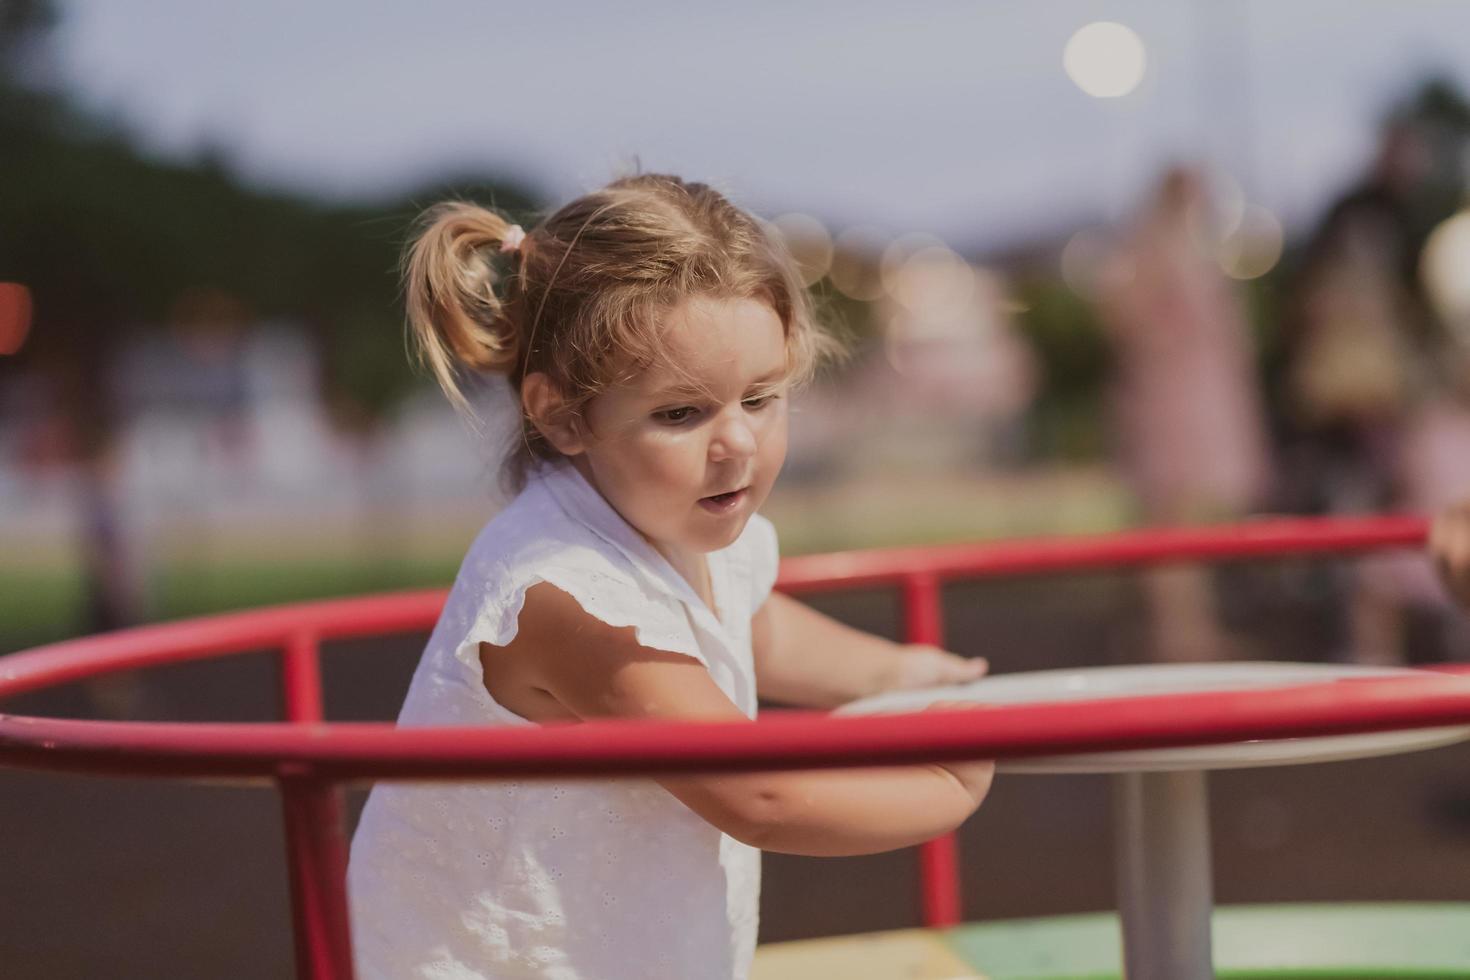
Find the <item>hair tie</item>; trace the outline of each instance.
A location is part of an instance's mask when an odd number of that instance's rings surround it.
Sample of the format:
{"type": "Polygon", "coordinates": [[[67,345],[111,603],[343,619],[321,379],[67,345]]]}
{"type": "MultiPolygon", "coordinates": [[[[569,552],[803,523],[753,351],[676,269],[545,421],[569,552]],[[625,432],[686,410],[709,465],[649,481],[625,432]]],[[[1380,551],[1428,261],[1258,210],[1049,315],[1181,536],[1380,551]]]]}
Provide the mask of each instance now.
{"type": "Polygon", "coordinates": [[[514,224],[508,229],[503,238],[499,249],[501,253],[509,253],[517,251],[525,239],[525,233],[520,225],[514,224]]]}

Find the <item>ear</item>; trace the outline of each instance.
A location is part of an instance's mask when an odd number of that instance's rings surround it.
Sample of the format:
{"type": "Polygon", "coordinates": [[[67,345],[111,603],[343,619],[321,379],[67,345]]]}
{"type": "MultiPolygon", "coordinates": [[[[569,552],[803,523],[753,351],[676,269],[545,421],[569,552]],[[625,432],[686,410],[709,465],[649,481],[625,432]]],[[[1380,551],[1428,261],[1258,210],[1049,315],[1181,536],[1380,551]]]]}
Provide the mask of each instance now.
{"type": "Polygon", "coordinates": [[[574,413],[566,411],[562,394],[550,377],[543,372],[532,372],[524,377],[521,387],[521,398],[523,409],[541,435],[555,448],[565,456],[574,456],[586,451],[586,442],[582,427],[574,413]]]}

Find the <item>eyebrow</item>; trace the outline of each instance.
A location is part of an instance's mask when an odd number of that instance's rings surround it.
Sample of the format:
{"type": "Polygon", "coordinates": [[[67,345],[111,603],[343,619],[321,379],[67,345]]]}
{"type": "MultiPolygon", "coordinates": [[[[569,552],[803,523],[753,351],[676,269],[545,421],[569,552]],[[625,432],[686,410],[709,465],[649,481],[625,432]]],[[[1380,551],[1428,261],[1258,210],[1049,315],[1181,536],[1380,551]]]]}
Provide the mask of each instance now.
{"type": "MultiPolygon", "coordinates": [[[[693,396],[700,396],[706,394],[705,390],[692,385],[680,383],[651,392],[651,397],[658,398],[693,396]]],[[[787,370],[784,366],[768,372],[752,381],[750,386],[768,385],[783,379],[787,375],[787,370]]]]}

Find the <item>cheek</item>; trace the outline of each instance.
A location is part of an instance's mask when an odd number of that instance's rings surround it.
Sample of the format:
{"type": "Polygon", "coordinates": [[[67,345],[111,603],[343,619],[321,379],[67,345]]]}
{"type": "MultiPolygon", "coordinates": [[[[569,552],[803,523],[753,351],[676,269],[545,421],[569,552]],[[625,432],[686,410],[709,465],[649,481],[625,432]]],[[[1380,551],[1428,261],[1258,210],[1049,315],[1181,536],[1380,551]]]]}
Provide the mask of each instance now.
{"type": "Polygon", "coordinates": [[[783,459],[786,453],[788,432],[788,417],[786,403],[783,398],[776,411],[770,413],[761,436],[761,454],[763,458],[779,461],[783,459]]]}
{"type": "Polygon", "coordinates": [[[636,447],[629,457],[634,464],[633,478],[646,480],[665,485],[693,483],[700,484],[704,478],[704,462],[707,445],[697,432],[651,429],[640,434],[633,442],[636,447]]]}

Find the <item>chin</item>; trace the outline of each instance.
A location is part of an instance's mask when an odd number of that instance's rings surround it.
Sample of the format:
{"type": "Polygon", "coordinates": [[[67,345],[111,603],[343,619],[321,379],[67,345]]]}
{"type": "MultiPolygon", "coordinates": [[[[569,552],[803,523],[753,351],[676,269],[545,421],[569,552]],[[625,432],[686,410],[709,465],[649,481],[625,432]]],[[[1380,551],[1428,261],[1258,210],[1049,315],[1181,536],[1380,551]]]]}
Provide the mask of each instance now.
{"type": "Polygon", "coordinates": [[[690,543],[694,551],[706,554],[726,548],[733,544],[743,532],[748,522],[748,515],[719,533],[706,533],[690,543]]]}
{"type": "Polygon", "coordinates": [[[734,524],[726,534],[721,536],[723,540],[717,545],[709,550],[719,550],[730,546],[737,540],[744,531],[749,521],[749,514],[734,524]]]}

